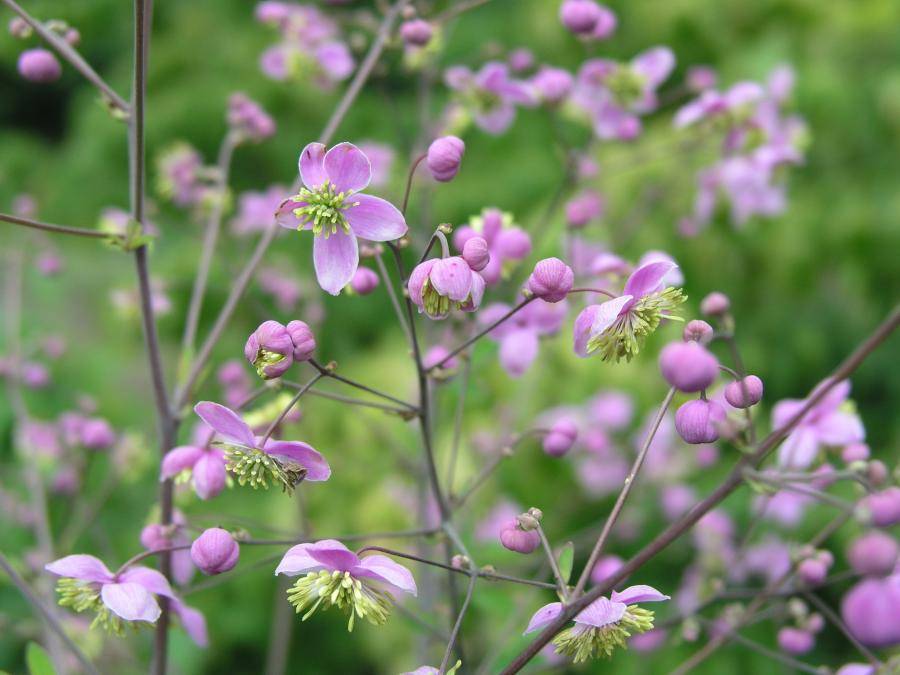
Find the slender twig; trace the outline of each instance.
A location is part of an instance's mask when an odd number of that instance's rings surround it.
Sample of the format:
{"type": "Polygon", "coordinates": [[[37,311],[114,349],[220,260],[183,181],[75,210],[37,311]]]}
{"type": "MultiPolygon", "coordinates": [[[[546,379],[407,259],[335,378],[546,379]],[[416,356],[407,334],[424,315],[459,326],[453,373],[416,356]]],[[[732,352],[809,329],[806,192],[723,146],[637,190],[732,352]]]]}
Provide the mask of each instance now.
{"type": "Polygon", "coordinates": [[[407,209],[413,180],[415,172],[419,165],[427,156],[426,154],[422,154],[415,159],[411,164],[408,174],[406,185],[402,201],[401,211],[405,216],[407,209]]]}
{"type": "Polygon", "coordinates": [[[461,0],[434,18],[434,23],[438,24],[445,23],[457,17],[465,12],[476,8],[488,3],[491,0],[461,0]]]}
{"type": "MultiPolygon", "coordinates": [[[[725,633],[729,638],[751,650],[763,655],[772,660],[783,664],[791,668],[813,675],[821,675],[821,670],[780,652],[770,649],[750,639],[743,636],[734,629],[728,628],[725,633]]],[[[712,622],[703,621],[708,624],[712,622]]]]}
{"type": "Polygon", "coordinates": [[[99,230],[52,224],[7,214],[0,213],[0,221],[44,231],[90,238],[105,239],[115,238],[115,236],[99,230]]]}
{"type": "Polygon", "coordinates": [[[607,290],[598,288],[582,287],[577,287],[579,288],[574,288],[569,291],[569,294],[582,293],[592,293],[601,294],[613,299],[620,297],[615,294],[607,290]]]}
{"type": "Polygon", "coordinates": [[[742,458],[718,488],[662,532],[628,561],[615,573],[566,607],[559,617],[550,624],[502,670],[503,675],[519,672],[562,628],[575,615],[589,604],[609,591],[687,532],[707,513],[719,504],[743,484],[743,470],[748,466],[757,466],[768,456],[807,413],[839,382],[846,379],[865,361],[868,356],[890,336],[900,323],[900,306],[896,306],[885,319],[832,373],[829,379],[810,394],[803,406],[782,426],[774,430],[760,442],[753,453],[742,458]]]}
{"type": "MultiPolygon", "coordinates": [[[[367,407],[405,416],[410,414],[410,409],[405,407],[394,406],[374,401],[369,401],[357,398],[345,396],[331,392],[314,389],[308,393],[312,396],[332,400],[351,405],[363,407],[367,407]]],[[[296,388],[300,386],[295,383],[283,382],[286,387],[296,388]]]]}
{"type": "Polygon", "coordinates": [[[511,453],[502,451],[493,457],[481,470],[471,482],[459,495],[452,499],[452,504],[455,509],[461,507],[474,492],[486,482],[503,461],[511,456],[511,453]]]}
{"type": "Polygon", "coordinates": [[[9,577],[13,584],[39,613],[50,628],[60,639],[67,649],[72,653],[87,672],[93,675],[100,675],[98,671],[87,657],[71,639],[59,622],[56,616],[47,609],[36,594],[15,570],[1,551],[0,554],[0,566],[9,577]]]}
{"type": "Polygon", "coordinates": [[[874,653],[864,645],[855,637],[841,618],[833,609],[812,591],[807,591],[802,594],[819,610],[819,612],[841,632],[860,653],[869,662],[876,668],[881,667],[882,663],[874,653]]]}
{"type": "Polygon", "coordinates": [[[470,577],[465,598],[456,620],[438,672],[442,674],[446,672],[448,665],[459,635],[464,617],[471,601],[478,576],[473,574],[470,577]]]}
{"type": "Polygon", "coordinates": [[[748,478],[774,487],[783,490],[806,496],[846,512],[853,512],[855,507],[852,503],[822,491],[806,485],[788,482],[784,482],[775,477],[769,476],[762,472],[751,471],[749,470],[744,473],[748,478]]]}
{"type": "Polygon", "coordinates": [[[568,599],[568,583],[563,577],[557,561],[549,542],[543,529],[538,521],[537,529],[541,542],[543,548],[557,584],[559,593],[562,597],[565,603],[568,599]]]}
{"type": "Polygon", "coordinates": [[[106,83],[71,45],[41,22],[29,14],[13,0],[1,0],[4,4],[17,14],[34,29],[37,34],[49,44],[67,61],[92,84],[99,89],[109,102],[127,116],[130,108],[129,104],[106,83]]]}
{"type": "Polygon", "coordinates": [[[621,512],[633,486],[636,478],[643,464],[656,433],[669,407],[676,391],[673,386],[668,392],[662,403],[630,470],[614,505],[594,546],[590,556],[578,580],[572,595],[573,598],[577,598],[581,595],[604,546],[621,512]]]}
{"type": "Polygon", "coordinates": [[[189,359],[194,346],[195,339],[211,266],[221,226],[232,155],[238,140],[236,134],[230,131],[225,135],[219,150],[214,184],[212,188],[213,202],[207,220],[203,242],[188,309],[182,343],[182,360],[189,359]]]}
{"type": "MultiPolygon", "coordinates": [[[[180,409],[188,400],[210,357],[265,254],[280,229],[274,221],[261,236],[252,255],[238,276],[208,335],[201,346],[184,381],[173,398],[175,409],[180,409]]],[[[396,20],[409,0],[398,0],[384,18],[377,34],[363,62],[325,126],[319,137],[319,142],[328,144],[370,75],[382,52],[396,20]]]]}
{"type": "Polygon", "coordinates": [[[321,375],[353,387],[379,397],[406,408],[411,412],[417,412],[416,407],[400,399],[353,380],[337,374],[327,367],[320,364],[313,359],[309,360],[310,365],[318,371],[321,375]]]}
{"type": "MultiPolygon", "coordinates": [[[[376,266],[377,266],[384,285],[395,313],[411,349],[411,343],[410,330],[389,274],[385,265],[381,254],[375,255],[376,266]]],[[[401,279],[401,285],[403,280],[401,279]]]]}
{"type": "Polygon", "coordinates": [[[294,407],[297,403],[325,374],[318,373],[299,389],[296,394],[284,408],[279,415],[269,426],[263,435],[263,439],[260,444],[260,447],[264,447],[266,443],[281,423],[294,407]]]}

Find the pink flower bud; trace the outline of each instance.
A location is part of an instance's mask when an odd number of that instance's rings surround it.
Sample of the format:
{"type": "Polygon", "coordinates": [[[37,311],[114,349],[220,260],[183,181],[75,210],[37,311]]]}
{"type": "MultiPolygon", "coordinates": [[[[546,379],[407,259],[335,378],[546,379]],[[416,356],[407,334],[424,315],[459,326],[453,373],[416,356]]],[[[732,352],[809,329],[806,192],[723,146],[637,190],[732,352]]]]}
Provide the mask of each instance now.
{"type": "Polygon", "coordinates": [[[556,457],[564,456],[573,446],[578,435],[578,430],[576,424],[570,419],[565,418],[557,421],[551,426],[549,431],[544,437],[542,446],[545,452],[549,455],[556,457]]]}
{"type": "Polygon", "coordinates": [[[515,72],[524,71],[530,69],[534,64],[534,55],[528,48],[517,48],[510,52],[508,59],[509,68],[515,72]]]}
{"type": "Polygon", "coordinates": [[[728,384],[725,388],[725,399],[731,406],[742,409],[750,407],[759,403],[763,395],[763,383],[761,379],[754,375],[749,375],[744,377],[741,381],[734,381],[728,384]]]}
{"type": "Polygon", "coordinates": [[[50,384],[50,375],[47,369],[43,364],[32,361],[26,361],[21,365],[20,374],[21,380],[24,386],[30,389],[42,389],[50,384]]]}
{"type": "Polygon", "coordinates": [[[579,35],[586,35],[592,33],[600,17],[600,7],[592,0],[564,0],[560,8],[559,18],[564,27],[573,33],[579,35]]]}
{"type": "Polygon", "coordinates": [[[419,46],[424,46],[428,44],[432,38],[433,34],[433,28],[429,22],[421,19],[413,19],[402,23],[400,27],[400,35],[404,43],[408,45],[419,46]]]}
{"type": "Polygon", "coordinates": [[[315,338],[311,329],[305,322],[298,320],[293,320],[287,324],[286,330],[291,340],[293,347],[293,351],[292,355],[295,362],[303,362],[309,360],[314,352],[316,347],[316,343],[315,338]]]}
{"type": "Polygon", "coordinates": [[[712,292],[701,301],[700,308],[701,313],[707,316],[720,316],[728,312],[730,308],[730,300],[726,295],[720,292],[712,292]]]}
{"type": "Polygon", "coordinates": [[[683,331],[682,337],[685,342],[694,341],[704,345],[708,344],[712,339],[714,332],[713,328],[706,322],[701,320],[693,320],[687,323],[683,331]]]}
{"type": "Polygon", "coordinates": [[[454,356],[442,363],[451,351],[443,345],[435,345],[428,350],[424,356],[423,361],[423,365],[426,370],[437,367],[439,363],[442,370],[453,370],[457,368],[459,364],[458,358],[454,356]]]}
{"type": "Polygon", "coordinates": [[[527,232],[518,227],[503,228],[498,234],[494,242],[496,252],[501,261],[506,260],[520,260],[526,257],[530,254],[532,246],[531,239],[527,232]]]}
{"type": "Polygon", "coordinates": [[[799,563],[797,570],[800,579],[806,584],[810,586],[817,586],[823,583],[827,576],[828,567],[823,561],[817,558],[807,558],[799,563]]]}
{"type": "Polygon", "coordinates": [[[886,483],[889,475],[887,467],[881,460],[870,460],[867,465],[866,474],[869,481],[873,486],[880,487],[886,483]]]}
{"type": "Polygon", "coordinates": [[[843,461],[848,464],[857,461],[864,461],[868,459],[870,455],[870,449],[868,445],[864,443],[851,443],[843,448],[841,455],[843,461]]]}
{"type": "Polygon", "coordinates": [[[166,535],[167,527],[157,523],[151,523],[143,528],[140,534],[140,542],[143,547],[148,550],[157,550],[169,547],[171,544],[171,539],[166,535]]]}
{"type": "Polygon", "coordinates": [[[360,266],[355,273],[350,283],[351,290],[360,295],[367,295],[376,289],[379,284],[379,278],[377,274],[369,268],[360,266]]]}
{"type": "Polygon", "coordinates": [[[47,83],[57,80],[61,76],[62,70],[60,63],[52,52],[41,48],[25,50],[20,54],[17,65],[20,75],[26,80],[37,83],[47,83]]]}
{"type": "Polygon", "coordinates": [[[520,528],[516,520],[512,520],[500,531],[500,540],[502,545],[509,550],[527,555],[537,549],[540,545],[540,534],[535,530],[524,531],[520,528]]]}
{"type": "Polygon", "coordinates": [[[462,256],[472,270],[476,272],[480,272],[487,266],[490,261],[490,254],[487,241],[483,237],[475,236],[466,240],[462,250],[462,256]]]}
{"type": "Polygon", "coordinates": [[[892,647],[900,643],[900,585],[894,577],[864,579],[849,590],[842,600],[841,607],[841,615],[850,631],[860,642],[867,646],[875,648],[892,647]]]}
{"type": "Polygon", "coordinates": [[[61,257],[53,251],[47,250],[39,253],[35,261],[38,272],[43,276],[47,277],[51,277],[59,274],[62,269],[63,265],[61,257]]]}
{"type": "Polygon", "coordinates": [[[857,538],[851,545],[847,553],[847,558],[853,570],[862,575],[886,576],[892,573],[900,555],[900,547],[895,537],[881,531],[873,530],[857,538]]]}
{"type": "Polygon", "coordinates": [[[663,348],[659,358],[660,370],[664,378],[670,385],[683,392],[696,392],[704,390],[712,385],[718,375],[718,362],[714,355],[697,342],[671,342],[663,348]]]}
{"type": "Polygon", "coordinates": [[[824,619],[821,614],[813,613],[806,619],[805,626],[806,630],[814,634],[821,632],[824,628],[825,624],[824,619]]]}
{"type": "Polygon", "coordinates": [[[574,271],[560,259],[553,257],[537,262],[527,284],[529,290],[536,296],[547,302],[554,303],[564,300],[574,284],[574,271]]]}
{"type": "Polygon", "coordinates": [[[604,555],[596,562],[591,572],[590,577],[591,581],[595,584],[600,584],[606,581],[620,569],[625,564],[621,557],[614,555],[604,555]]]}
{"type": "Polygon", "coordinates": [[[32,28],[25,20],[18,16],[14,16],[10,21],[8,25],[9,34],[16,38],[23,39],[30,37],[32,33],[32,28]]]}
{"type": "Polygon", "coordinates": [[[594,220],[601,217],[605,207],[604,197],[594,190],[587,190],[566,203],[565,208],[567,222],[570,227],[575,228],[580,228],[585,226],[594,220]]]}
{"type": "Polygon", "coordinates": [[[779,630],[777,637],[779,647],[784,651],[790,654],[799,655],[809,652],[813,648],[815,643],[813,635],[807,631],[798,628],[790,627],[785,627],[779,630]]]}
{"type": "Polygon", "coordinates": [[[427,165],[435,180],[442,182],[447,182],[453,179],[459,171],[461,161],[465,151],[465,143],[459,138],[455,136],[444,136],[433,141],[429,147],[426,160],[427,165]]]}
{"type": "Polygon", "coordinates": [[[80,43],[81,39],[81,34],[77,29],[73,28],[68,28],[65,32],[63,36],[64,40],[71,46],[75,47],[80,43]]]}
{"type": "Polygon", "coordinates": [[[191,558],[194,563],[204,574],[215,575],[231,570],[237,564],[239,556],[239,546],[229,532],[220,528],[208,528],[192,544],[190,550],[191,558]]]}
{"type": "Polygon", "coordinates": [[[84,421],[80,429],[80,442],[83,447],[94,450],[102,450],[107,449],[115,443],[116,438],[115,433],[109,423],[105,420],[101,418],[92,418],[84,421]]]}
{"type": "Polygon", "coordinates": [[[603,40],[608,38],[614,33],[617,26],[617,18],[615,13],[609,8],[602,5],[598,5],[599,12],[596,24],[589,37],[593,40],[603,40]]]}
{"type": "Polygon", "coordinates": [[[257,369],[257,373],[264,379],[272,379],[280,377],[289,369],[293,361],[294,344],[290,335],[285,326],[273,320],[269,320],[261,324],[249,337],[245,345],[244,354],[248,361],[257,369]]]}
{"type": "Polygon", "coordinates": [[[543,65],[531,79],[531,84],[542,101],[553,104],[559,103],[569,95],[574,85],[574,78],[569,72],[563,69],[543,65]]]}
{"type": "Polygon", "coordinates": [[[691,91],[697,93],[715,87],[717,82],[717,78],[716,71],[710,66],[694,66],[688,69],[686,77],[687,88],[691,91]]]}
{"type": "Polygon", "coordinates": [[[690,444],[713,443],[719,438],[719,431],[717,426],[725,421],[726,415],[724,408],[716,402],[699,399],[690,401],[680,406],[675,415],[675,424],[676,430],[683,440],[690,444]]]}
{"type": "Polygon", "coordinates": [[[858,507],[868,522],[878,527],[889,527],[900,523],[900,487],[893,486],[881,491],[870,494],[862,498],[859,502],[858,507]]]}

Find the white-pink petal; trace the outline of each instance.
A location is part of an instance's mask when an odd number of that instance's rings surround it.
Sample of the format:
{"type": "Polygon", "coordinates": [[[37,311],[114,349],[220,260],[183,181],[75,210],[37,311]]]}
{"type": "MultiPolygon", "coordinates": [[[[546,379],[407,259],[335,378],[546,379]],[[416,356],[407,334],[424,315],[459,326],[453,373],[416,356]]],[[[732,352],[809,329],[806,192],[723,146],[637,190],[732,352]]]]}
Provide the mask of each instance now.
{"type": "Polygon", "coordinates": [[[619,621],[624,615],[627,609],[627,605],[621,602],[614,602],[605,597],[600,597],[577,615],[574,620],[577,623],[584,624],[596,627],[602,627],[619,621]]]}
{"type": "Polygon", "coordinates": [[[560,602],[555,602],[544,606],[535,612],[523,634],[527,634],[542,629],[557,619],[564,609],[560,602]]]}
{"type": "Polygon", "coordinates": [[[323,143],[314,142],[308,144],[303,150],[300,155],[298,163],[300,176],[303,183],[308,189],[315,190],[323,185],[328,178],[324,163],[326,152],[326,147],[323,143]]]}
{"type": "Polygon", "coordinates": [[[623,294],[631,295],[638,299],[648,294],[661,290],[663,281],[667,274],[678,267],[672,261],[655,261],[641,266],[631,275],[626,283],[623,294]]]}
{"type": "Polygon", "coordinates": [[[627,605],[645,602],[656,602],[669,600],[670,596],[663,594],[656,589],[648,585],[633,585],[625,589],[621,592],[613,591],[610,598],[614,602],[620,602],[627,605]]]}
{"type": "Polygon", "coordinates": [[[394,205],[383,199],[365,194],[355,194],[350,200],[352,206],[344,210],[344,214],[352,230],[358,237],[372,241],[392,241],[405,235],[408,230],[407,224],[403,215],[394,205]]]}
{"type": "Polygon", "coordinates": [[[207,401],[203,401],[195,405],[194,410],[199,417],[221,436],[226,440],[250,448],[254,448],[256,444],[255,437],[248,425],[243,421],[237,413],[218,403],[207,401]]]}
{"type": "Polygon", "coordinates": [[[143,586],[137,583],[116,583],[114,584],[105,584],[101,589],[101,599],[107,608],[121,618],[127,621],[144,621],[152,623],[158,619],[161,613],[160,607],[151,593],[143,586]]]}
{"type": "Polygon", "coordinates": [[[350,573],[355,576],[364,576],[382,581],[399,590],[417,596],[417,588],[415,580],[410,570],[384,555],[370,555],[362,558],[357,566],[350,573]]]}
{"type": "Polygon", "coordinates": [[[329,180],[337,192],[351,193],[361,191],[367,187],[371,179],[371,165],[365,154],[352,143],[344,142],[332,147],[324,156],[324,168],[329,180]]]}
{"type": "Polygon", "coordinates": [[[321,288],[332,295],[338,295],[343,288],[350,282],[358,267],[359,256],[357,240],[353,234],[341,230],[328,236],[317,236],[314,241],[313,249],[314,265],[318,282],[321,288]]]}
{"type": "Polygon", "coordinates": [[[299,544],[288,550],[275,570],[275,575],[282,574],[292,576],[312,571],[317,571],[325,568],[323,565],[309,555],[308,550],[311,544],[299,544]]]}
{"type": "Polygon", "coordinates": [[[45,570],[62,577],[67,577],[86,581],[102,583],[111,581],[113,576],[103,562],[93,556],[84,554],[77,554],[64,557],[45,565],[45,570]]]}
{"type": "Polygon", "coordinates": [[[143,566],[137,566],[128,569],[117,577],[118,581],[123,582],[139,584],[153,594],[165,596],[171,598],[175,597],[174,593],[166,578],[159,571],[143,566]]]}

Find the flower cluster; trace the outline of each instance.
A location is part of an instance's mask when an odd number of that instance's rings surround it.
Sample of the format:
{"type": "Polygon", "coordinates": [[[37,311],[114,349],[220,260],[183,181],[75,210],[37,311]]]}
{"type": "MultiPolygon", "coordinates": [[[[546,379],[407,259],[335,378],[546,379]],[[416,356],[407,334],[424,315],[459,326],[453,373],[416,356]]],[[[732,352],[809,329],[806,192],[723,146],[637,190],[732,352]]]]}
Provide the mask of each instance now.
{"type": "Polygon", "coordinates": [[[467,225],[456,228],[453,235],[453,246],[461,252],[469,240],[475,237],[480,237],[486,241],[490,260],[480,272],[489,287],[498,284],[505,275],[509,273],[513,266],[524,259],[531,253],[532,247],[530,235],[523,229],[514,223],[513,215],[493,207],[484,208],[479,215],[471,217],[467,225]]]}

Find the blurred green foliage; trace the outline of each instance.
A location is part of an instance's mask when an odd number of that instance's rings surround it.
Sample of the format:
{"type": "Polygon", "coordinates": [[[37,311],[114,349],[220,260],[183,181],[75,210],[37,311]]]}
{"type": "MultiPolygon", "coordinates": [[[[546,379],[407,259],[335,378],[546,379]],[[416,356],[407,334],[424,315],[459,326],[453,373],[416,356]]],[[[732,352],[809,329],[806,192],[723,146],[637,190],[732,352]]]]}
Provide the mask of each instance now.
{"type": "MultiPolygon", "coordinates": [[[[624,59],[655,43],[670,45],[679,59],[672,89],[692,64],[711,64],[725,82],[763,78],[774,65],[788,61],[797,71],[795,107],[808,121],[813,140],[806,164],[791,173],[790,207],[781,218],[752,221],[737,231],[723,218],[694,240],[678,238],[675,224],[690,206],[697,157],[653,150],[671,136],[668,114],[660,114],[635,146],[601,145],[599,185],[611,203],[608,217],[589,236],[622,245],[616,252],[635,260],[647,249],[668,250],[684,268],[690,315],[707,291],[722,290],[732,298],[744,360],[766,383],[766,401],[802,396],[888,312],[900,292],[900,5],[893,0],[671,0],[610,2],[619,17],[619,32],[592,52],[624,59]]],[[[133,554],[157,491],[153,412],[138,323],[111,311],[110,291],[134,285],[132,261],[91,241],[38,239],[63,253],[66,270],[57,278],[26,275],[25,345],[55,333],[67,338],[69,353],[52,367],[54,387],[27,396],[37,418],[53,418],[86,392],[118,428],[140,432],[137,451],[125,479],[73,550],[95,552],[114,564],[133,554]]],[[[212,163],[225,130],[224,107],[230,92],[244,90],[274,115],[280,128],[276,139],[238,150],[231,175],[234,192],[293,181],[298,150],[316,137],[341,93],[267,81],[257,70],[258,55],[275,38],[254,21],[249,0],[156,2],[149,78],[147,140],[150,159],[176,139],[189,141],[212,163]]],[[[128,205],[125,129],[107,116],[94,91],[70,67],[53,86],[27,85],[14,72],[20,42],[0,36],[0,204],[5,211],[16,193],[32,193],[47,221],[91,227],[103,207],[128,205]]],[[[307,399],[302,422],[289,430],[326,453],[335,472],[331,483],[302,488],[315,535],[396,529],[415,525],[397,490],[417,490],[404,468],[421,460],[415,427],[371,410],[347,411],[321,399],[307,399]]],[[[488,204],[510,211],[533,232],[561,226],[559,212],[544,220],[544,210],[562,176],[550,118],[542,111],[521,111],[513,129],[499,138],[470,131],[463,171],[454,182],[433,189],[416,183],[410,221],[414,241],[422,242],[438,222],[461,223],[488,204]],[[415,202],[426,190],[432,197],[428,215],[415,202]]],[[[499,434],[523,428],[537,412],[553,405],[582,402],[600,388],[623,387],[650,411],[665,391],[656,373],[655,352],[679,327],[666,328],[634,364],[615,366],[574,358],[569,327],[542,348],[540,363],[519,381],[509,381],[496,364],[496,347],[486,342],[476,351],[463,436],[487,429],[499,434]]],[[[201,652],[178,630],[172,636],[176,672],[261,672],[276,615],[287,607],[268,565],[187,598],[209,618],[212,648],[201,652]]],[[[415,380],[387,297],[380,292],[368,297],[324,297],[327,318],[317,333],[321,360],[335,359],[347,375],[412,398],[415,380]]],[[[440,64],[478,65],[488,56],[526,45],[544,62],[574,70],[587,52],[557,24],[557,0],[494,0],[450,26],[440,64]]],[[[420,665],[413,624],[399,613],[382,630],[363,625],[347,636],[342,617],[326,614],[293,625],[289,673],[393,673],[420,665]]],[[[572,467],[527,445],[463,513],[464,534],[500,493],[542,509],[551,539],[597,523],[609,505],[574,497],[572,467]]],[[[393,49],[340,128],[337,140],[377,139],[400,149],[388,197],[398,200],[416,131],[418,77],[404,71],[393,49]]],[[[83,54],[120,93],[129,91],[131,35],[129,2],[36,0],[26,5],[37,17],[62,17],[81,30],[83,54]]],[[[166,362],[174,366],[202,230],[182,213],[162,204],[153,216],[162,231],[151,258],[153,275],[164,280],[175,309],[159,322],[166,362]]],[[[548,594],[484,583],[466,620],[466,673],[488,652],[500,663],[525,643],[517,636],[533,610],[552,599],[548,594]]],[[[854,394],[877,457],[896,463],[900,394],[895,337],[854,378],[854,394]]],[[[194,523],[235,525],[238,516],[296,532],[298,508],[281,494],[231,490],[209,505],[185,498],[181,506],[194,523]]],[[[12,586],[0,587],[0,666],[20,672],[35,619],[12,586]]],[[[288,321],[254,288],[216,351],[215,363],[239,357],[246,334],[265,317],[288,321]]],[[[203,314],[203,336],[253,242],[229,238],[217,257],[203,314]]],[[[675,639],[669,648],[651,655],[618,654],[612,667],[628,673],[662,673],[696,649],[675,639]]],[[[634,579],[674,593],[691,549],[681,542],[634,579]]],[[[266,259],[309,279],[312,273],[309,238],[283,235],[266,259]]],[[[723,650],[697,672],[751,673],[779,667],[737,647],[723,650]]],[[[108,651],[117,672],[141,672],[152,640],[144,633],[108,651]]],[[[447,460],[457,386],[439,387],[437,445],[442,467],[447,460]]],[[[808,660],[837,665],[854,658],[850,647],[832,628],[808,660]]],[[[473,550],[479,563],[528,572],[529,564],[491,544],[473,550]]],[[[662,521],[648,508],[632,541],[616,541],[615,552],[626,557],[650,539],[662,521]]],[[[9,414],[3,412],[3,486],[16,489],[9,414]]],[[[19,556],[34,546],[26,530],[4,527],[1,549],[19,556]]],[[[71,507],[65,498],[50,503],[54,530],[65,529],[71,507]]],[[[478,471],[480,457],[464,441],[460,480],[478,471]]],[[[443,599],[423,598],[407,606],[417,611],[435,602],[428,619],[442,625],[443,599]]],[[[35,239],[4,225],[0,238],[4,249],[35,239]]],[[[241,566],[282,551],[243,547],[241,566]]],[[[700,491],[710,488],[730,464],[728,458],[701,478],[700,491]]],[[[105,466],[98,459],[87,478],[90,493],[100,490],[105,466]]],[[[762,623],[747,634],[771,645],[775,629],[762,623]]],[[[746,497],[726,504],[738,518],[746,518],[746,497]]],[[[539,254],[559,254],[559,242],[550,236],[539,254]]],[[[440,91],[430,105],[436,116],[446,98],[440,91]]],[[[428,659],[438,662],[443,645],[431,644],[428,659]]],[[[575,569],[585,560],[587,544],[580,542],[575,569]]],[[[440,339],[441,326],[432,326],[429,344],[440,339]]],[[[511,300],[512,288],[487,299],[511,300]]],[[[563,133],[582,138],[580,129],[566,126],[563,133]]],[[[420,584],[431,571],[415,569],[420,584]]],[[[602,673],[603,663],[581,670],[602,673]]]]}

